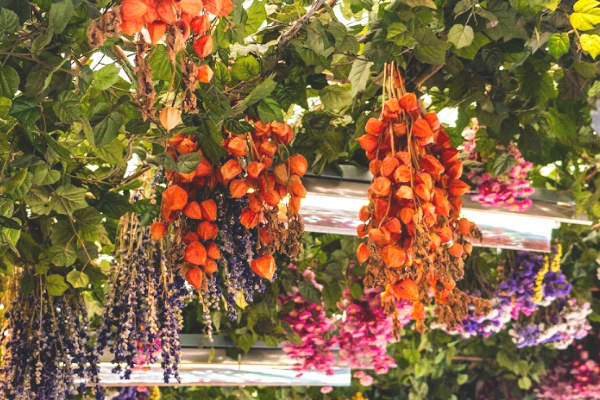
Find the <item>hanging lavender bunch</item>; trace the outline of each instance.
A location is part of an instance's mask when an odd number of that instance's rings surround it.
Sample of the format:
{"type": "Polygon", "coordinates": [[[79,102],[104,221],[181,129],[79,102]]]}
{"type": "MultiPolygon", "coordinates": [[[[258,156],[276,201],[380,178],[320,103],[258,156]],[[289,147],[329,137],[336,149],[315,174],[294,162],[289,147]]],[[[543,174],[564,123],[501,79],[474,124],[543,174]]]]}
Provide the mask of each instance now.
{"type": "Polygon", "coordinates": [[[248,206],[248,200],[244,198],[237,199],[219,195],[217,197],[219,214],[218,223],[221,234],[220,239],[220,245],[223,263],[225,268],[223,270],[227,308],[230,320],[235,321],[237,317],[237,312],[235,308],[236,298],[239,294],[243,294],[247,302],[252,303],[255,290],[260,293],[264,291],[265,285],[260,277],[252,271],[250,264],[254,256],[254,245],[257,241],[257,229],[246,229],[239,221],[239,217],[243,209],[248,206]]]}
{"type": "Polygon", "coordinates": [[[179,332],[182,326],[181,312],[188,294],[183,278],[175,271],[167,266],[161,241],[157,243],[151,240],[148,227],[142,227],[137,215],[129,214],[121,218],[120,230],[116,245],[117,251],[114,261],[109,293],[96,342],[97,351],[102,353],[108,348],[113,355],[112,363],[117,365],[113,368],[112,373],[121,373],[122,379],[129,379],[133,370],[142,365],[156,363],[160,359],[164,374],[164,380],[167,384],[173,376],[179,382],[178,367],[180,360],[179,332]]]}
{"type": "Polygon", "coordinates": [[[8,291],[10,302],[8,311],[4,314],[5,322],[0,335],[0,347],[4,348],[3,362],[0,368],[0,398],[20,400],[41,399],[74,399],[77,394],[87,393],[86,382],[94,387],[97,399],[103,399],[101,390],[97,387],[98,379],[98,356],[88,344],[89,321],[81,293],[70,289],[60,296],[50,296],[46,290],[45,276],[36,276],[31,289],[19,286],[25,276],[31,277],[26,271],[15,276],[8,291]]]}

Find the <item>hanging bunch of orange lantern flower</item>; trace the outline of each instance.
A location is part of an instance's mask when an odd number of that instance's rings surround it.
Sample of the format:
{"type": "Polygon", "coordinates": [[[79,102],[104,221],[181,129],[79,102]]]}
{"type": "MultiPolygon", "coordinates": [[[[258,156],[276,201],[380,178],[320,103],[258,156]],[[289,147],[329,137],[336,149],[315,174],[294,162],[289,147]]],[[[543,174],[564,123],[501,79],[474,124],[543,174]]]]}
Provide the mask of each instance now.
{"type": "Polygon", "coordinates": [[[365,127],[366,134],[357,139],[369,159],[373,180],[368,191],[369,205],[361,208],[359,216],[363,223],[358,228],[359,236],[367,239],[358,246],[357,257],[360,262],[367,262],[365,286],[385,288],[384,297],[388,299],[404,299],[413,302],[413,315],[419,331],[424,331],[425,306],[434,299],[437,318],[452,327],[461,321],[468,311],[467,304],[472,301],[481,312],[488,306],[486,301],[469,296],[456,288],[456,281],[463,279],[463,261],[471,252],[472,246],[468,237],[481,238],[474,224],[460,217],[461,197],[470,187],[460,180],[463,165],[458,159],[458,150],[453,148],[435,113],[421,112],[415,93],[405,93],[403,80],[393,65],[386,65],[384,71],[382,109],[380,118],[370,118],[365,127]]]}
{"type": "MultiPolygon", "coordinates": [[[[168,232],[168,225],[174,225],[171,252],[171,262],[178,266],[185,279],[202,295],[205,309],[218,307],[220,293],[225,293],[230,316],[235,316],[234,303],[241,292],[250,303],[254,290],[265,288],[259,278],[273,280],[276,268],[273,253],[285,254],[293,259],[301,252],[300,239],[304,230],[298,214],[300,199],[307,193],[299,178],[307,171],[307,161],[300,155],[288,156],[286,145],[293,138],[293,130],[290,125],[274,122],[265,125],[257,120],[250,134],[235,134],[226,131],[221,146],[229,155],[214,164],[203,157],[194,171],[187,173],[166,170],[168,186],[163,193],[161,211],[163,222],[154,223],[151,231],[153,240],[161,240],[168,232]],[[280,204],[287,202],[287,225],[278,219],[280,204]]],[[[169,140],[167,151],[176,163],[183,155],[196,152],[201,156],[196,137],[179,134],[169,140]]]]}

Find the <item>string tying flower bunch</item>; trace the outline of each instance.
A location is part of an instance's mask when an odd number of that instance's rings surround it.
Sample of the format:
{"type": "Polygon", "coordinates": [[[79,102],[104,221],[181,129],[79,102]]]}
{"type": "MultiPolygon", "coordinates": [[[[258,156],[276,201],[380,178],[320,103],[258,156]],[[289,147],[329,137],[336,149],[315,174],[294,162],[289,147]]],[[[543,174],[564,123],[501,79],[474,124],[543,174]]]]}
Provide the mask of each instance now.
{"type": "MultiPolygon", "coordinates": [[[[424,323],[425,306],[434,300],[436,315],[441,322],[451,326],[458,324],[468,312],[468,304],[472,302],[480,314],[490,308],[488,303],[462,292],[456,288],[456,281],[463,278],[463,261],[471,252],[472,246],[468,238],[479,238],[480,234],[473,224],[460,216],[462,202],[460,196],[468,192],[469,186],[460,180],[463,170],[462,162],[458,159],[459,151],[454,148],[434,112],[424,113],[420,108],[415,94],[405,92],[403,80],[392,64],[384,67],[381,117],[369,119],[365,127],[366,134],[357,139],[370,161],[369,169],[374,176],[368,191],[369,205],[361,208],[359,216],[364,223],[358,227],[358,236],[367,240],[357,249],[358,262],[366,262],[365,287],[382,287],[385,297],[408,300],[413,303],[413,317],[417,322],[417,329],[422,332],[425,328],[424,323]]],[[[396,307],[390,305],[391,312],[396,307]]]]}

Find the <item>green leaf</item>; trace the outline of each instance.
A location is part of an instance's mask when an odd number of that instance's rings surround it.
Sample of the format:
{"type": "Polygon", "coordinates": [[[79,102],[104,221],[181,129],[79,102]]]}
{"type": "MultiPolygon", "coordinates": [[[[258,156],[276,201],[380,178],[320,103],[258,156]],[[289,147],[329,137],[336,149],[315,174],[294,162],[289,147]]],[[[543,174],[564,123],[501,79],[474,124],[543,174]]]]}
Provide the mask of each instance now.
{"type": "Polygon", "coordinates": [[[152,51],[149,58],[148,63],[151,70],[153,79],[158,80],[166,81],[170,81],[172,77],[173,71],[173,67],[168,57],[166,49],[164,45],[157,45],[152,51]]]}
{"type": "Polygon", "coordinates": [[[508,171],[515,166],[516,161],[515,157],[506,153],[499,153],[494,160],[494,164],[492,168],[492,173],[496,176],[501,175],[508,171]]]}
{"type": "Polygon", "coordinates": [[[181,173],[186,174],[190,173],[196,170],[198,164],[202,161],[202,157],[196,152],[184,154],[178,158],[176,165],[176,170],[181,173]]]}
{"type": "Polygon", "coordinates": [[[125,152],[125,147],[116,137],[103,147],[97,149],[97,153],[100,158],[107,162],[116,165],[126,166],[123,153],[125,152]]]}
{"type": "Polygon", "coordinates": [[[250,55],[237,58],[232,68],[231,73],[235,78],[241,81],[247,81],[258,75],[260,72],[260,66],[256,58],[250,55]]]}
{"type": "Polygon", "coordinates": [[[72,122],[78,119],[81,115],[80,102],[81,100],[76,94],[69,90],[67,90],[59,93],[56,100],[53,104],[53,109],[57,117],[63,122],[72,122]]]}
{"type": "Polygon", "coordinates": [[[231,82],[231,73],[225,65],[221,62],[217,62],[213,70],[214,73],[213,78],[214,83],[217,88],[222,89],[231,82]]]}
{"type": "Polygon", "coordinates": [[[73,5],[72,0],[61,0],[61,1],[53,3],[50,9],[49,16],[49,27],[53,30],[54,34],[59,34],[63,32],[74,13],[74,9],[73,5]]]}
{"type": "Polygon", "coordinates": [[[20,23],[17,15],[14,11],[4,8],[0,8],[0,41],[4,41],[11,35],[17,32],[21,24],[20,23]]]}
{"type": "Polygon", "coordinates": [[[325,88],[321,91],[319,95],[322,103],[325,108],[332,111],[336,113],[341,112],[344,108],[348,107],[352,104],[353,98],[352,94],[348,87],[341,86],[337,85],[330,85],[325,88]]]}
{"type": "Polygon", "coordinates": [[[358,58],[353,62],[348,79],[350,80],[351,84],[351,96],[355,97],[359,91],[360,92],[364,91],[371,75],[371,67],[374,63],[363,59],[358,58]]]}
{"type": "Polygon", "coordinates": [[[47,277],[46,281],[48,294],[52,296],[59,296],[63,294],[69,287],[66,283],[63,276],[56,274],[52,274],[47,277]]]}
{"type": "Polygon", "coordinates": [[[34,187],[28,192],[24,198],[27,204],[31,209],[34,214],[47,215],[52,211],[49,204],[50,196],[50,192],[48,189],[41,187],[34,187]]]}
{"type": "Polygon", "coordinates": [[[155,160],[156,164],[164,168],[165,170],[174,171],[178,168],[173,158],[169,153],[165,152],[157,154],[154,158],[154,162],[155,160]]]}
{"type": "Polygon", "coordinates": [[[568,33],[553,33],[549,38],[547,43],[548,51],[554,58],[558,59],[569,51],[570,41],[568,33]]]}
{"type": "Polygon", "coordinates": [[[387,37],[386,35],[387,40],[391,41],[397,45],[402,46],[409,44],[414,41],[407,27],[404,23],[398,22],[394,22],[387,27],[387,37]]]}
{"type": "Polygon", "coordinates": [[[51,170],[47,164],[40,164],[30,168],[30,171],[33,175],[32,184],[36,186],[43,185],[50,185],[54,183],[59,179],[61,175],[59,171],[55,170],[51,170]]]}
{"type": "Polygon", "coordinates": [[[227,130],[228,131],[235,134],[240,134],[252,132],[254,129],[251,124],[244,120],[240,120],[233,118],[231,118],[224,121],[224,125],[227,130]]]}
{"type": "Polygon", "coordinates": [[[221,145],[222,137],[221,132],[210,119],[204,119],[203,124],[197,134],[198,142],[204,156],[213,163],[217,163],[220,159],[228,154],[221,145]]]}
{"type": "Polygon", "coordinates": [[[576,29],[585,31],[594,29],[594,26],[600,22],[600,7],[599,9],[600,2],[593,0],[578,0],[573,6],[574,13],[570,15],[571,26],[576,29]]]}
{"type": "Polygon", "coordinates": [[[45,254],[48,258],[48,260],[58,267],[67,267],[72,265],[77,259],[77,255],[76,240],[74,235],[71,235],[69,240],[64,243],[57,244],[48,248],[45,254]]]}
{"type": "Polygon", "coordinates": [[[527,376],[521,376],[523,377],[519,378],[518,383],[519,388],[523,389],[524,390],[529,390],[532,384],[531,379],[527,376]]]}
{"type": "Polygon", "coordinates": [[[549,108],[547,116],[547,120],[550,132],[556,137],[563,138],[567,138],[571,137],[573,138],[577,136],[577,126],[573,120],[567,115],[559,112],[553,108],[549,108]]]}
{"type": "Polygon", "coordinates": [[[77,187],[70,185],[64,185],[57,188],[51,198],[50,203],[50,207],[59,214],[64,214],[71,215],[75,210],[87,207],[89,207],[85,199],[86,189],[77,187]]]}
{"type": "Polygon", "coordinates": [[[600,53],[600,36],[595,34],[583,34],[579,36],[582,49],[591,55],[595,59],[600,53]]]}
{"type": "Polygon", "coordinates": [[[460,0],[455,6],[453,11],[455,15],[455,17],[460,15],[465,12],[472,9],[475,4],[477,4],[477,0],[460,0]]]}
{"type": "Polygon", "coordinates": [[[32,98],[28,98],[21,96],[13,100],[11,108],[9,114],[18,119],[22,123],[26,125],[31,125],[35,123],[41,116],[41,111],[36,100],[32,98]]]}
{"type": "Polygon", "coordinates": [[[120,69],[114,64],[109,64],[98,70],[93,73],[93,86],[100,90],[106,90],[113,86],[117,82],[120,69]]]}
{"type": "Polygon", "coordinates": [[[88,286],[89,282],[89,277],[84,272],[75,270],[70,271],[67,276],[67,281],[75,288],[84,288],[88,286]]]}
{"type": "Polygon", "coordinates": [[[279,122],[283,122],[283,114],[281,108],[275,99],[271,97],[267,97],[267,98],[259,102],[257,106],[258,115],[260,120],[265,123],[275,121],[279,122]]]}
{"type": "Polygon", "coordinates": [[[19,230],[23,227],[22,226],[19,219],[17,218],[10,218],[0,215],[0,227],[5,228],[7,228],[13,230],[19,230]]]}
{"type": "Polygon", "coordinates": [[[353,298],[357,300],[361,298],[363,294],[363,289],[361,285],[357,283],[353,283],[350,288],[350,293],[353,298]]]}
{"type": "Polygon", "coordinates": [[[471,45],[474,39],[474,35],[473,28],[468,25],[456,24],[448,31],[448,42],[454,44],[457,49],[463,48],[471,45]]]}
{"type": "Polygon", "coordinates": [[[482,33],[477,32],[474,36],[472,43],[468,46],[458,49],[454,49],[454,54],[462,58],[473,60],[481,48],[487,44],[490,43],[490,39],[482,33]]]}
{"type": "Polygon", "coordinates": [[[416,32],[415,37],[417,44],[414,51],[415,57],[420,61],[424,63],[436,65],[441,65],[445,64],[446,55],[446,51],[450,48],[451,44],[436,37],[432,31],[424,28],[416,32]]]}
{"type": "Polygon", "coordinates": [[[265,7],[266,1],[255,0],[250,7],[246,10],[248,17],[247,21],[245,23],[245,29],[246,35],[251,35],[257,32],[267,17],[267,13],[265,7]]]}
{"type": "MultiPolygon", "coordinates": [[[[272,93],[275,88],[277,84],[274,80],[274,75],[270,75],[272,76],[267,77],[264,81],[255,87],[246,98],[242,102],[245,107],[248,107],[268,97],[272,93]]],[[[240,112],[236,112],[236,106],[231,111],[236,115],[240,112]]]]}
{"type": "Polygon", "coordinates": [[[20,81],[19,75],[15,69],[8,65],[0,68],[0,96],[12,99],[14,95],[18,89],[20,81]]]}
{"type": "Polygon", "coordinates": [[[437,9],[437,7],[434,1],[432,0],[401,0],[402,3],[406,4],[411,7],[427,7],[433,9],[437,9]]]}
{"type": "Polygon", "coordinates": [[[459,374],[457,377],[457,383],[458,385],[462,385],[466,383],[468,379],[468,374],[459,374]]]}
{"type": "Polygon", "coordinates": [[[120,113],[116,112],[112,112],[93,128],[94,140],[94,145],[97,147],[102,147],[110,142],[115,138],[116,138],[123,123],[123,118],[120,113]]]}

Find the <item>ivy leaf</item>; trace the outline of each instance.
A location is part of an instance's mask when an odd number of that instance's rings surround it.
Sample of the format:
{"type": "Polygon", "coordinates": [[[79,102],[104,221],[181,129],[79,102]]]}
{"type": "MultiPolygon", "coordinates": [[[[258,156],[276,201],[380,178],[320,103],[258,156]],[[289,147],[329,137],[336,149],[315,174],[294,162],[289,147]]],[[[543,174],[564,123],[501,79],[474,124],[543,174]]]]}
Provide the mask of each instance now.
{"type": "Polygon", "coordinates": [[[457,49],[463,48],[469,46],[473,42],[474,36],[473,28],[468,25],[456,24],[448,31],[448,42],[454,44],[457,49]]]}
{"type": "Polygon", "coordinates": [[[120,113],[116,112],[112,112],[93,128],[94,141],[94,145],[99,148],[105,146],[115,138],[117,137],[120,128],[123,123],[123,118],[120,113]]]}
{"type": "Polygon", "coordinates": [[[260,72],[260,66],[258,62],[255,57],[249,55],[238,58],[232,68],[231,73],[235,78],[241,81],[247,81],[258,75],[260,72]]]}
{"type": "Polygon", "coordinates": [[[61,296],[69,287],[62,276],[58,274],[52,274],[47,277],[46,281],[48,294],[52,296],[61,296]]]}
{"type": "Polygon", "coordinates": [[[115,165],[119,165],[124,166],[125,164],[123,153],[125,150],[124,146],[116,137],[103,147],[97,149],[97,153],[100,158],[107,162],[115,165]]]}
{"type": "Polygon", "coordinates": [[[78,119],[81,115],[80,102],[80,98],[76,94],[69,90],[67,90],[59,93],[56,100],[53,104],[53,109],[57,117],[63,122],[72,122],[78,119]]]}
{"type": "Polygon", "coordinates": [[[547,43],[548,51],[554,58],[559,59],[563,55],[567,53],[570,45],[570,41],[568,33],[553,33],[549,38],[547,43]]]}
{"type": "Polygon", "coordinates": [[[579,36],[582,49],[591,55],[595,59],[600,53],[600,36],[595,34],[583,34],[579,36]]]}
{"type": "Polygon", "coordinates": [[[351,85],[351,96],[355,97],[359,91],[360,92],[364,91],[371,75],[371,67],[374,63],[372,62],[357,58],[353,63],[350,71],[349,78],[351,85]]]}
{"type": "Polygon", "coordinates": [[[451,44],[436,37],[432,31],[428,29],[421,29],[415,33],[415,37],[417,44],[414,51],[415,57],[420,61],[424,63],[436,65],[441,65],[445,64],[446,55],[446,51],[450,48],[451,44]]]}
{"type": "Polygon", "coordinates": [[[8,65],[0,68],[0,96],[12,99],[14,95],[18,89],[20,81],[19,75],[15,69],[8,65]]]}
{"type": "Polygon", "coordinates": [[[600,2],[593,0],[578,0],[573,6],[573,14],[570,15],[570,21],[573,28],[585,31],[594,29],[594,26],[600,22],[600,9],[598,6],[600,2]]]}
{"type": "Polygon", "coordinates": [[[35,123],[41,116],[41,111],[36,100],[32,98],[28,98],[21,96],[13,100],[11,108],[9,114],[18,119],[22,123],[26,125],[31,125],[35,123]]]}
{"type": "Polygon", "coordinates": [[[577,136],[577,127],[575,123],[568,115],[560,113],[555,108],[550,108],[547,115],[547,121],[550,132],[556,137],[562,138],[575,137],[577,136]]]}
{"type": "Polygon", "coordinates": [[[11,35],[18,31],[20,24],[17,14],[13,11],[5,8],[0,8],[0,41],[4,41],[11,35]]]}
{"type": "Polygon", "coordinates": [[[117,82],[120,69],[114,64],[108,64],[99,70],[94,72],[93,73],[93,86],[100,90],[106,90],[113,86],[117,82]]]}
{"type": "Polygon", "coordinates": [[[67,274],[67,281],[75,288],[83,288],[87,287],[89,283],[89,279],[88,275],[81,271],[73,270],[67,274]]]}
{"type": "Polygon", "coordinates": [[[184,154],[178,158],[176,165],[176,170],[181,173],[186,174],[190,173],[196,170],[198,164],[202,161],[202,157],[196,152],[184,154]]]}
{"type": "Polygon", "coordinates": [[[59,34],[63,32],[74,13],[74,9],[73,5],[72,0],[61,0],[61,1],[53,3],[50,8],[49,17],[49,27],[55,34],[59,34]]]}
{"type": "Polygon", "coordinates": [[[73,186],[68,184],[58,187],[51,198],[50,203],[50,207],[59,214],[64,214],[71,215],[76,210],[87,207],[89,207],[85,199],[86,189],[73,186]]]}

